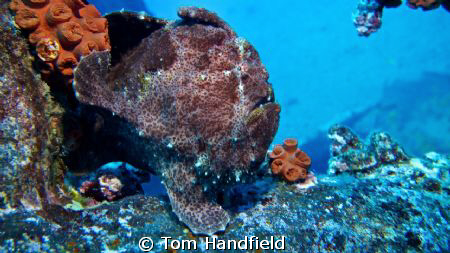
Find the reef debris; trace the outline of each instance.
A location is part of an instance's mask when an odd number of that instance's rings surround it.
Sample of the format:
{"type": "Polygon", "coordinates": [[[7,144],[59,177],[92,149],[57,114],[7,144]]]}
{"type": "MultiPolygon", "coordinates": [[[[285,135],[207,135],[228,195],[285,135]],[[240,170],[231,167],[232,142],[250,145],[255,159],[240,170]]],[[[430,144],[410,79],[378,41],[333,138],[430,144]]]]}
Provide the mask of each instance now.
{"type": "Polygon", "coordinates": [[[144,191],[141,184],[150,180],[150,174],[146,171],[137,169],[130,165],[123,162],[111,162],[86,175],[78,176],[70,172],[66,173],[65,180],[70,185],[78,188],[82,196],[94,199],[90,203],[106,201],[115,201],[124,197],[144,193],[144,191]]]}
{"type": "Polygon", "coordinates": [[[383,6],[376,0],[362,0],[358,3],[356,11],[353,14],[353,22],[357,30],[359,36],[368,36],[372,33],[376,32],[381,26],[381,21],[383,6]]]}
{"type": "Polygon", "coordinates": [[[93,51],[101,51],[110,49],[107,20],[101,17],[100,13],[93,5],[87,4],[81,0],[48,0],[44,1],[36,0],[13,0],[8,7],[16,13],[15,20],[15,24],[28,33],[28,40],[36,49],[36,54],[40,61],[40,68],[41,72],[45,78],[49,78],[52,74],[58,73],[67,84],[71,84],[73,76],[73,70],[78,63],[82,56],[86,56],[93,51]]]}
{"type": "Polygon", "coordinates": [[[341,125],[338,124],[331,126],[328,132],[328,137],[331,141],[330,152],[332,157],[329,161],[328,174],[339,174],[345,172],[356,174],[357,173],[370,173],[377,168],[387,164],[396,164],[410,161],[408,156],[400,145],[393,141],[389,134],[382,132],[375,132],[371,134],[369,143],[367,145],[359,139],[359,137],[348,128],[341,125]]]}
{"type": "MultiPolygon", "coordinates": [[[[367,37],[380,29],[382,22],[382,13],[385,7],[388,8],[394,8],[400,6],[403,2],[400,0],[358,0],[358,3],[352,19],[358,33],[358,35],[367,37]]],[[[447,11],[450,11],[450,1],[446,0],[407,0],[407,5],[411,8],[415,9],[420,8],[425,11],[432,10],[437,8],[442,5],[447,11]]]]}
{"type": "MultiPolygon", "coordinates": [[[[153,172],[160,175],[167,189],[174,212],[194,233],[210,235],[224,229],[230,217],[216,202],[216,195],[230,185],[252,180],[265,158],[267,150],[278,127],[280,106],[274,102],[273,90],[268,80],[268,74],[255,49],[245,40],[236,36],[235,32],[216,14],[200,8],[189,7],[178,10],[181,21],[167,24],[164,28],[154,31],[115,65],[111,66],[111,56],[109,52],[95,52],[82,59],[75,71],[74,88],[77,98],[82,104],[110,111],[117,120],[125,120],[130,125],[116,133],[128,139],[133,138],[134,145],[145,143],[138,153],[153,172]]],[[[122,157],[137,156],[126,150],[122,157]]]]}

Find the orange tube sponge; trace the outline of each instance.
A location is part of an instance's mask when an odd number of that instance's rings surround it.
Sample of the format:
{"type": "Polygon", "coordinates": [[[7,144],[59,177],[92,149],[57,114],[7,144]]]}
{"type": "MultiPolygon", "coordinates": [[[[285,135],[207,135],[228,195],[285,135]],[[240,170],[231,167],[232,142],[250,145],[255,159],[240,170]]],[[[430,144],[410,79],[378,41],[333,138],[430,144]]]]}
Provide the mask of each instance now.
{"type": "Polygon", "coordinates": [[[10,9],[16,12],[15,21],[18,27],[29,32],[29,42],[35,46],[38,58],[45,63],[44,66],[55,66],[52,68],[43,69],[40,71],[48,77],[48,72],[62,76],[66,83],[70,84],[73,77],[73,70],[76,66],[81,58],[95,50],[110,50],[107,20],[101,17],[100,12],[92,5],[87,5],[81,0],[13,0],[10,4],[10,9]]]}
{"type": "Polygon", "coordinates": [[[73,10],[76,11],[86,6],[84,2],[81,0],[64,0],[64,3],[68,6],[73,10]]]}
{"type": "Polygon", "coordinates": [[[51,4],[45,15],[47,23],[52,26],[61,23],[67,22],[73,15],[72,16],[72,11],[68,6],[63,3],[54,3],[56,4],[51,4]]]}
{"type": "Polygon", "coordinates": [[[87,55],[94,51],[98,51],[99,49],[98,45],[93,41],[84,41],[78,45],[75,49],[74,52],[77,57],[80,58],[83,56],[87,55]]]}
{"type": "Polygon", "coordinates": [[[408,0],[407,5],[412,8],[415,9],[419,8],[419,7],[423,9],[421,10],[431,10],[439,7],[441,2],[440,0],[408,0]]]}
{"type": "Polygon", "coordinates": [[[70,47],[74,45],[76,45],[80,43],[83,37],[83,29],[80,24],[77,23],[72,21],[69,21],[59,25],[57,30],[58,38],[61,44],[66,47],[70,47]]]}
{"type": "Polygon", "coordinates": [[[296,139],[286,139],[282,145],[276,145],[272,152],[268,155],[272,160],[271,166],[272,172],[276,175],[281,174],[286,181],[292,182],[296,181],[300,179],[306,179],[308,175],[308,170],[311,164],[311,160],[309,156],[298,148],[298,143],[296,139]]]}
{"type": "Polygon", "coordinates": [[[74,54],[66,51],[67,52],[64,52],[58,57],[57,64],[58,69],[62,75],[70,77],[73,76],[73,70],[77,64],[78,62],[74,54]]]}
{"type": "Polygon", "coordinates": [[[36,28],[40,25],[40,21],[39,18],[36,13],[35,14],[32,10],[26,9],[21,9],[17,11],[16,18],[16,24],[23,29],[29,29],[31,30],[36,28]]]}

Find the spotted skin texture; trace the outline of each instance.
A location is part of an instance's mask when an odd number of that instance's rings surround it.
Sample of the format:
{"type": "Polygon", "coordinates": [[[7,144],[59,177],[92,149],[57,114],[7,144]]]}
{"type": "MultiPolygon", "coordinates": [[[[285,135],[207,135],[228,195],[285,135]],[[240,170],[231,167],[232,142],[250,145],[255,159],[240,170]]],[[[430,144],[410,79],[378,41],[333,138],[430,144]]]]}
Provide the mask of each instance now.
{"type": "Polygon", "coordinates": [[[211,235],[218,231],[223,231],[230,220],[228,213],[219,205],[204,196],[200,185],[192,185],[191,182],[195,179],[195,175],[189,172],[190,168],[181,163],[176,163],[171,166],[168,171],[167,169],[168,177],[173,185],[166,185],[168,194],[172,205],[172,209],[181,221],[189,226],[193,233],[198,234],[206,234],[211,235]]]}
{"type": "Polygon", "coordinates": [[[76,70],[74,87],[78,100],[85,104],[104,108],[132,124],[153,148],[148,150],[158,150],[153,164],[154,170],[161,174],[170,196],[173,208],[178,217],[190,227],[195,234],[211,234],[224,229],[229,220],[228,214],[215,201],[216,193],[228,185],[252,179],[265,157],[267,149],[272,141],[278,127],[280,106],[274,102],[273,90],[268,80],[268,74],[255,49],[245,40],[236,36],[229,26],[215,14],[203,9],[193,8],[181,8],[178,13],[183,20],[171,23],[154,32],[129,53],[116,65],[110,66],[110,55],[106,52],[97,52],[83,59],[76,70]]]}

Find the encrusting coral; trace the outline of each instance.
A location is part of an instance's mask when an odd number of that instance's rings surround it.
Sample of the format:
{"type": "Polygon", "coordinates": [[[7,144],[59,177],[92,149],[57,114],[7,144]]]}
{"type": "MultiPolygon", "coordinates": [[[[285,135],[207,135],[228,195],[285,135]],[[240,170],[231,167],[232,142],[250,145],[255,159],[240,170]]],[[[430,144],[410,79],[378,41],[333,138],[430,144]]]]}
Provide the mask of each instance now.
{"type": "Polygon", "coordinates": [[[360,0],[357,6],[356,10],[353,14],[353,22],[357,30],[359,36],[368,36],[373,33],[377,31],[381,26],[381,21],[383,6],[376,0],[360,0]]]}
{"type": "Polygon", "coordinates": [[[268,155],[272,160],[271,165],[272,173],[276,175],[281,174],[284,179],[290,182],[294,182],[300,179],[304,180],[308,178],[309,168],[311,164],[311,160],[309,156],[304,152],[297,147],[298,143],[296,139],[286,139],[282,145],[276,145],[272,152],[268,155]]]}
{"type": "Polygon", "coordinates": [[[328,174],[339,174],[344,172],[355,173],[363,172],[364,173],[370,173],[375,169],[387,164],[394,164],[408,161],[409,158],[404,151],[387,133],[381,132],[375,132],[371,134],[369,143],[366,144],[360,140],[356,134],[352,132],[349,128],[338,124],[331,126],[328,132],[328,137],[331,141],[330,152],[332,156],[329,161],[329,165],[328,174]]]}
{"type": "MultiPolygon", "coordinates": [[[[400,6],[403,2],[400,0],[358,0],[358,2],[356,10],[353,14],[353,21],[359,36],[368,36],[380,29],[382,22],[382,15],[384,8],[394,8],[400,6]]],[[[450,11],[450,0],[407,0],[407,5],[411,8],[415,9],[420,8],[425,11],[432,10],[437,8],[442,5],[447,11],[450,11]]]]}
{"type": "Polygon", "coordinates": [[[78,63],[81,57],[87,55],[93,51],[101,51],[110,49],[107,21],[93,5],[87,5],[81,0],[13,0],[8,7],[16,13],[15,22],[18,27],[29,32],[28,38],[30,43],[36,47],[36,53],[38,57],[42,62],[41,72],[46,78],[55,72],[59,73],[67,83],[71,83],[73,76],[73,70],[78,63]]]}
{"type": "Polygon", "coordinates": [[[105,200],[110,201],[115,201],[131,195],[139,194],[143,194],[144,191],[141,184],[150,180],[150,174],[144,170],[140,170],[128,164],[121,162],[112,162],[102,166],[95,171],[82,175],[77,175],[71,172],[67,173],[65,179],[69,184],[78,188],[82,196],[93,200],[89,203],[98,203],[105,200]]]}

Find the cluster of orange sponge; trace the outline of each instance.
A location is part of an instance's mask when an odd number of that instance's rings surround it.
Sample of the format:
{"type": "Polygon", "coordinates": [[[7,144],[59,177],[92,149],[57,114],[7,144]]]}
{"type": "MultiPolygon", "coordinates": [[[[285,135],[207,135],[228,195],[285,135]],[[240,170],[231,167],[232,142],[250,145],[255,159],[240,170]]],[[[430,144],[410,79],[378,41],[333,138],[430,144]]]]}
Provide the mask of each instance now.
{"type": "Polygon", "coordinates": [[[39,58],[46,66],[40,70],[45,76],[55,72],[61,73],[66,81],[71,82],[73,75],[73,69],[78,63],[81,57],[86,55],[95,50],[101,51],[110,49],[107,21],[93,5],[87,5],[81,0],[13,0],[10,4],[10,9],[16,13],[15,22],[18,27],[29,32],[29,42],[36,47],[36,53],[39,58]]]}
{"type": "Polygon", "coordinates": [[[282,145],[276,145],[272,152],[268,156],[272,159],[271,166],[272,172],[277,175],[280,174],[286,180],[290,182],[294,182],[301,179],[308,179],[308,171],[311,164],[311,160],[309,156],[298,148],[298,143],[296,139],[286,139],[282,145]]]}
{"type": "Polygon", "coordinates": [[[414,9],[421,8],[424,10],[431,10],[439,7],[442,1],[440,0],[408,0],[407,2],[408,6],[414,9]]]}

